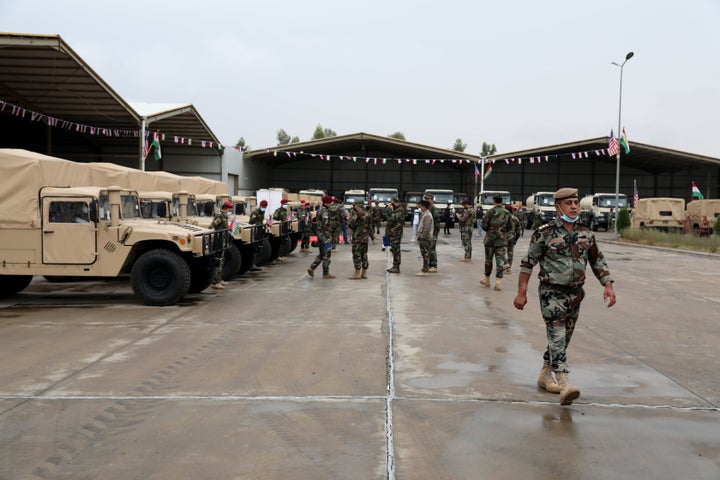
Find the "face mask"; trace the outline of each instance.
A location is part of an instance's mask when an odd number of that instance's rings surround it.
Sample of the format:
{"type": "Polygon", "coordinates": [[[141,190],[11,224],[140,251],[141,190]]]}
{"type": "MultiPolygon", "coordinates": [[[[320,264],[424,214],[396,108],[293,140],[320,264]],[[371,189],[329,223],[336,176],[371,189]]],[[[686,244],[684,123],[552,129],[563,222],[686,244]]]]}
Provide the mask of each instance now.
{"type": "Polygon", "coordinates": [[[260,208],[262,212],[265,212],[266,208],[264,207],[262,207],[260,208]]]}
{"type": "Polygon", "coordinates": [[[225,212],[225,217],[229,217],[231,216],[231,212],[225,212]]]}
{"type": "Polygon", "coordinates": [[[574,223],[578,221],[579,217],[579,216],[573,219],[569,218],[567,215],[563,214],[562,214],[560,218],[564,221],[568,223],[574,223]]]}

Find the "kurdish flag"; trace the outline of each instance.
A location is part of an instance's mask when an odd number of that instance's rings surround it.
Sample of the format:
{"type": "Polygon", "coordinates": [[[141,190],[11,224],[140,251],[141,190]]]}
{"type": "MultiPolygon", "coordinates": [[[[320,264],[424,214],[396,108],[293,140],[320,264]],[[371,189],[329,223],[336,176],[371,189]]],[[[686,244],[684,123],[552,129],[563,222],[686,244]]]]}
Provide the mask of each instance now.
{"type": "Polygon", "coordinates": [[[704,200],[704,197],[697,186],[693,180],[692,185],[692,198],[696,198],[700,200],[704,200]]]}
{"type": "Polygon", "coordinates": [[[160,133],[156,132],[153,139],[151,146],[153,147],[154,153],[154,157],[156,161],[159,161],[162,157],[159,135],[159,134],[160,133]]]}
{"type": "Polygon", "coordinates": [[[491,174],[492,172],[492,162],[487,163],[487,167],[484,174],[484,180],[487,180],[491,174]]]}
{"type": "Polygon", "coordinates": [[[624,149],[626,155],[630,152],[630,149],[625,129],[623,126],[621,135],[619,139],[619,143],[624,149]]]}

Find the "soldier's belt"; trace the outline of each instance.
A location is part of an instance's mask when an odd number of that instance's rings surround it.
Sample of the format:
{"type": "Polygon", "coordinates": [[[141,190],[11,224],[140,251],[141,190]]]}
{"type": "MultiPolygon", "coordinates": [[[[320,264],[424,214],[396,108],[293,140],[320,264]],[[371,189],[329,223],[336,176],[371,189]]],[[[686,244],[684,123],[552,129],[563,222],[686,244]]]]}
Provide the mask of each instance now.
{"type": "Polygon", "coordinates": [[[540,283],[540,288],[551,289],[566,292],[572,292],[577,290],[582,289],[583,285],[582,284],[576,285],[565,285],[546,283],[540,283]]]}

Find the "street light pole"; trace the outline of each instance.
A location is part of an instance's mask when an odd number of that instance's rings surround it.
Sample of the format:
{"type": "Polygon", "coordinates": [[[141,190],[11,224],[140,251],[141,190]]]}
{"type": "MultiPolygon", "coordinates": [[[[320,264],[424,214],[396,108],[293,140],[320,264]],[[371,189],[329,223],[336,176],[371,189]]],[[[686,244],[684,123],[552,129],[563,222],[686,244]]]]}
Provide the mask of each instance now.
{"type": "MultiPolygon", "coordinates": [[[[615,197],[615,206],[614,210],[615,214],[614,225],[614,239],[618,241],[619,235],[617,221],[619,210],[618,206],[619,204],[619,194],[620,172],[620,149],[618,145],[616,157],[616,174],[615,197]]],[[[622,90],[623,68],[626,62],[635,55],[632,51],[627,53],[624,61],[620,65],[616,62],[612,62],[612,64],[618,66],[620,70],[619,105],[618,122],[617,135],[619,140],[620,136],[622,101],[622,90]]]]}

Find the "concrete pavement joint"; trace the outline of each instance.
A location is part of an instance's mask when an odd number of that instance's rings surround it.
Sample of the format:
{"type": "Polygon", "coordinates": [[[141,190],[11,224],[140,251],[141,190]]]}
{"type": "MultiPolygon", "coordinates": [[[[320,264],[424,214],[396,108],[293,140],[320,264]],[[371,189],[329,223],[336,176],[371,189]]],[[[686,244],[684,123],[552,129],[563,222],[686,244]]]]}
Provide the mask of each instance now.
{"type": "MultiPolygon", "coordinates": [[[[395,397],[394,372],[393,337],[393,313],[391,304],[390,289],[390,275],[386,270],[386,307],[388,318],[388,335],[387,358],[387,370],[388,368],[387,380],[386,415],[385,429],[386,433],[386,472],[388,480],[395,480],[395,465],[393,435],[392,401],[395,397]]],[[[390,263],[390,256],[388,253],[388,260],[386,264],[390,263]]]]}

